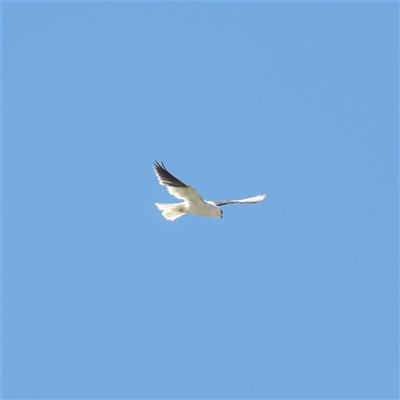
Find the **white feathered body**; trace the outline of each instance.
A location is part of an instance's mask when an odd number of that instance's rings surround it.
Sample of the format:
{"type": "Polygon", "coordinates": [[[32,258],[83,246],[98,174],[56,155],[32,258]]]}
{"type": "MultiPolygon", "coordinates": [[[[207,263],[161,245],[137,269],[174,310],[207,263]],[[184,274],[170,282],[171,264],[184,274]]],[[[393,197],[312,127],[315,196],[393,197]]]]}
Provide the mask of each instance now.
{"type": "Polygon", "coordinates": [[[223,210],[219,207],[228,204],[237,204],[256,203],[262,201],[266,196],[266,194],[239,200],[205,201],[194,188],[181,181],[171,174],[165,167],[163,163],[158,163],[157,160],[154,164],[154,170],[158,179],[160,184],[166,187],[169,193],[179,199],[184,200],[184,202],[180,203],[167,204],[161,203],[155,203],[158,209],[162,211],[162,215],[168,220],[173,221],[187,213],[215,218],[222,218],[223,210]]]}
{"type": "Polygon", "coordinates": [[[202,216],[206,216],[216,218],[220,218],[222,214],[222,210],[213,203],[209,201],[205,201],[201,204],[195,202],[187,201],[187,202],[168,204],[156,203],[157,208],[162,211],[162,215],[168,220],[173,221],[187,213],[202,216]]]}

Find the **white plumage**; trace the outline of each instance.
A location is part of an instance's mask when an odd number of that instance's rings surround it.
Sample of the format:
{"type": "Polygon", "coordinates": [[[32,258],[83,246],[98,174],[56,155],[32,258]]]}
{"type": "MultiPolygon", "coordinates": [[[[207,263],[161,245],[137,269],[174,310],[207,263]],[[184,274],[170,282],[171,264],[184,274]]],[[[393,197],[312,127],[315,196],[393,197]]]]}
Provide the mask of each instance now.
{"type": "Polygon", "coordinates": [[[187,213],[203,216],[218,218],[222,218],[223,211],[219,206],[230,204],[248,204],[260,202],[266,198],[266,194],[256,196],[244,199],[238,200],[208,201],[203,200],[199,194],[195,189],[181,181],[171,174],[166,168],[163,163],[159,163],[155,160],[154,165],[154,170],[160,184],[166,187],[169,193],[179,199],[184,200],[182,203],[167,204],[155,203],[158,209],[162,211],[162,215],[168,220],[173,221],[187,213]]]}

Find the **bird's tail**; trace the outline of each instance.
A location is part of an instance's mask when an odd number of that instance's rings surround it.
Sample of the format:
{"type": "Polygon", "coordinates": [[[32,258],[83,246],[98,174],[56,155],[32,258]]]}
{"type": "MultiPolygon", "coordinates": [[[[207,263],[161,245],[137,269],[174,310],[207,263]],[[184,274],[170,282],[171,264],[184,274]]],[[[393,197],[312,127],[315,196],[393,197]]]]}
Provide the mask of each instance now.
{"type": "Polygon", "coordinates": [[[184,215],[185,213],[181,211],[183,208],[183,203],[165,204],[155,203],[155,204],[159,210],[162,210],[162,215],[168,220],[173,221],[178,218],[184,215]]]}

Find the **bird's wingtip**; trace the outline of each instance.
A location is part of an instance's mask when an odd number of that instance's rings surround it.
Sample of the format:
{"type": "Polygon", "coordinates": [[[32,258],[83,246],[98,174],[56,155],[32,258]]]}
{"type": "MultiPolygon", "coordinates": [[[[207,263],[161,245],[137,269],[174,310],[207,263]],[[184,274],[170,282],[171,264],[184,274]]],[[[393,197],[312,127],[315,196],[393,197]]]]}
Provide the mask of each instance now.
{"type": "Polygon", "coordinates": [[[161,162],[163,161],[159,162],[156,160],[152,162],[154,163],[153,164],[154,168],[159,168],[166,169],[166,168],[163,162],[161,162]]]}

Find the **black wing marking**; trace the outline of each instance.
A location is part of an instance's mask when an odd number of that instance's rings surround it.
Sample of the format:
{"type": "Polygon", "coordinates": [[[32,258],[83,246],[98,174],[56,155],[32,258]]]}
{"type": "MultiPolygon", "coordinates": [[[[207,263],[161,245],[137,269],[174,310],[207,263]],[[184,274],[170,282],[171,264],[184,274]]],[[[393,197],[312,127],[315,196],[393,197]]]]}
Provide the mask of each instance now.
{"type": "Polygon", "coordinates": [[[196,190],[192,186],[188,185],[181,181],[171,174],[168,171],[162,162],[159,164],[156,160],[153,164],[155,172],[160,184],[166,186],[168,192],[172,195],[180,199],[187,201],[200,202],[204,202],[204,201],[196,190]]]}
{"type": "Polygon", "coordinates": [[[164,165],[163,162],[159,163],[156,161],[154,162],[153,163],[155,172],[161,185],[174,187],[181,188],[189,188],[189,185],[185,184],[185,183],[178,179],[169,172],[164,165]]]}

